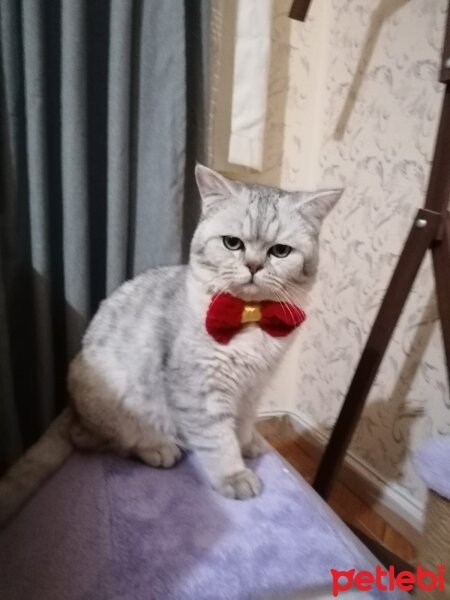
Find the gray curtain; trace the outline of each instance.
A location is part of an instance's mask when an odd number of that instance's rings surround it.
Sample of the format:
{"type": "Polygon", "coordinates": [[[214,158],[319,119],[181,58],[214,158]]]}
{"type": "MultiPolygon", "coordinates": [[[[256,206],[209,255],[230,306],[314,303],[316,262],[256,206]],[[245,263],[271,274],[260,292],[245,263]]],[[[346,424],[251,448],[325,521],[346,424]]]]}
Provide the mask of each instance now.
{"type": "Polygon", "coordinates": [[[0,0],[0,116],[1,120],[0,225],[0,470],[4,470],[43,430],[66,402],[65,379],[67,364],[78,348],[83,331],[101,299],[126,279],[154,265],[175,264],[186,260],[190,236],[198,214],[198,201],[193,182],[193,164],[202,157],[209,0],[0,0]]]}

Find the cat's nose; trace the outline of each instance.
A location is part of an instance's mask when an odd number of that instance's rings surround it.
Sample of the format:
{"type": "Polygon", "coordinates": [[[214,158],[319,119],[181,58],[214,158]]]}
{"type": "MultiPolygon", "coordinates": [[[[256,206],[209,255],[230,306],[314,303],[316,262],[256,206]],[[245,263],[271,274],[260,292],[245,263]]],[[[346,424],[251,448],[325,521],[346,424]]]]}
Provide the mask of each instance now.
{"type": "Polygon", "coordinates": [[[250,262],[248,263],[246,263],[246,265],[252,275],[256,274],[255,273],[263,268],[263,265],[258,263],[250,262]]]}

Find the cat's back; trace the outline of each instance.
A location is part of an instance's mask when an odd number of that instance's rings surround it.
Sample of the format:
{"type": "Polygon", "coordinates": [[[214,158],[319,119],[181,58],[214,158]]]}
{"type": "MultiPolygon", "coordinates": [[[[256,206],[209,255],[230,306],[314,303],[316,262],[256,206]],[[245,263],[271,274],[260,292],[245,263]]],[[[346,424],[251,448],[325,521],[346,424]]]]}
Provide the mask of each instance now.
{"type": "Polygon", "coordinates": [[[100,346],[105,347],[115,341],[123,343],[127,340],[132,339],[136,342],[150,333],[156,334],[160,328],[164,326],[163,322],[172,304],[179,304],[184,291],[187,266],[171,266],[153,268],[124,283],[108,297],[102,301],[86,332],[83,342],[84,349],[94,346],[100,346]]]}

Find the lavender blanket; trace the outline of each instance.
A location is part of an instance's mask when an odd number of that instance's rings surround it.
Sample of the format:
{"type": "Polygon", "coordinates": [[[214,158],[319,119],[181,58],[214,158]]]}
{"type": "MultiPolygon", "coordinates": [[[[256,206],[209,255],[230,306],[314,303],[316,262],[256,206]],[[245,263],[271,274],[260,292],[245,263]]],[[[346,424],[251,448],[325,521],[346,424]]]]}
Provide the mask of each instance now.
{"type": "Polygon", "coordinates": [[[428,487],[430,489],[444,497],[450,500],[450,437],[445,437],[432,439],[427,441],[414,456],[414,462],[417,471],[428,487]]]}
{"type": "MultiPolygon", "coordinates": [[[[44,486],[0,536],[0,599],[11,600],[237,600],[284,598],[332,597],[330,569],[373,569],[375,560],[303,480],[291,472],[276,454],[270,453],[252,464],[264,481],[265,489],[259,498],[241,502],[223,498],[209,488],[191,455],[173,470],[155,470],[136,462],[105,454],[74,454],[44,486]]],[[[364,592],[364,599],[381,597],[375,592],[364,592]]],[[[383,598],[403,598],[393,592],[382,594],[383,598]]]]}

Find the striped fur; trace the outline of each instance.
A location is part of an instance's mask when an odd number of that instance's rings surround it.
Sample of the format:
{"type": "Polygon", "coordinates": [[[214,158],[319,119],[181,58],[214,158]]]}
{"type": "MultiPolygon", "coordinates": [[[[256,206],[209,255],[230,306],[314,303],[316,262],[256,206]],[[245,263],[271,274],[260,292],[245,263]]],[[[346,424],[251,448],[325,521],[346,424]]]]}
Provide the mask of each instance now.
{"type": "Polygon", "coordinates": [[[196,452],[212,485],[224,495],[235,498],[246,498],[260,493],[261,481],[244,465],[243,456],[255,456],[262,451],[253,427],[259,396],[268,378],[292,338],[272,338],[255,325],[248,325],[226,345],[219,344],[207,334],[204,323],[207,308],[216,292],[227,291],[246,300],[266,299],[298,302],[317,266],[319,225],[342,193],[339,189],[317,192],[285,192],[276,188],[245,184],[229,180],[198,164],[196,174],[203,201],[202,217],[193,238],[189,265],[152,269],[125,283],[101,304],[85,335],[81,351],[71,364],[68,382],[77,424],[72,427],[73,443],[83,446],[95,444],[135,456],[154,467],[170,467],[181,457],[180,448],[196,452]],[[278,242],[294,248],[287,258],[276,258],[268,254],[269,248],[278,242]],[[245,243],[245,250],[229,251],[221,240],[224,235],[238,237],[245,243]],[[261,265],[252,284],[246,262],[261,265]]]}

